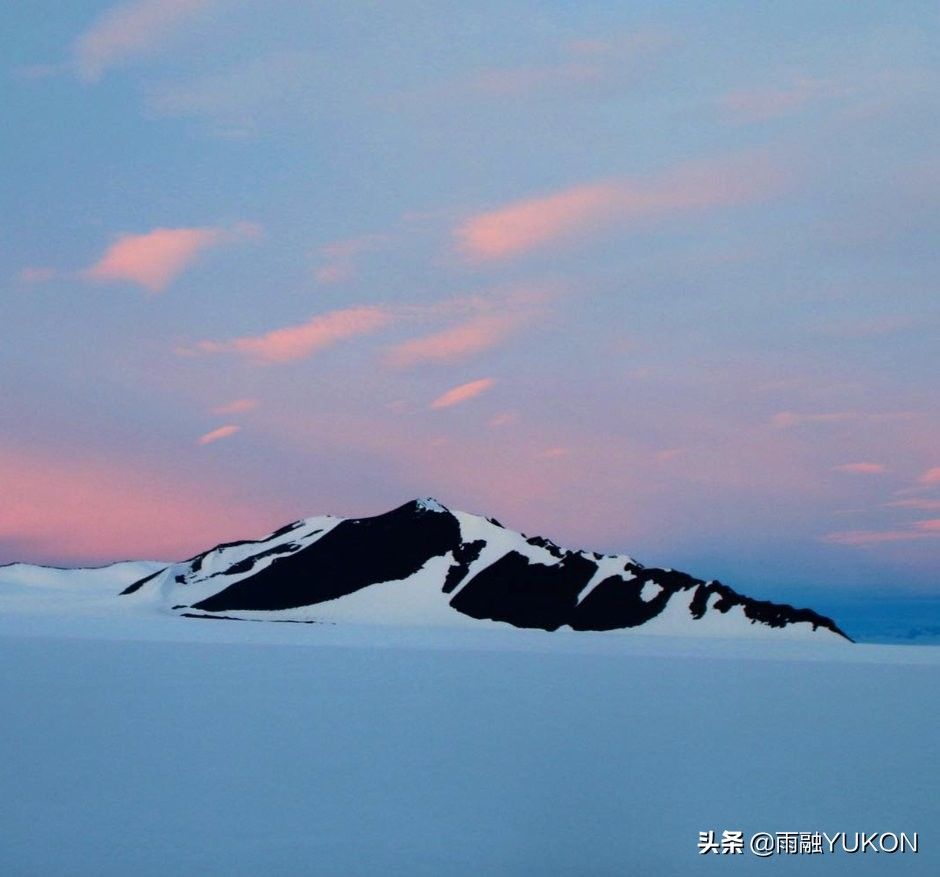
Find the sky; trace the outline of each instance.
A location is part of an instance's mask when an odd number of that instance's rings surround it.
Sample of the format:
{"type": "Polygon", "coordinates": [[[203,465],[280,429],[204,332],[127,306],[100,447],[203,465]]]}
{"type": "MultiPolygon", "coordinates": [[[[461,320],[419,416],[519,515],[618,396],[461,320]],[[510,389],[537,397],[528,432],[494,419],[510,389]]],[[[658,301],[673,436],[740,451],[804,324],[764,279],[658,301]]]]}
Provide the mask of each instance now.
{"type": "Polygon", "coordinates": [[[222,540],[259,536],[294,518],[323,513],[362,517],[424,495],[566,545],[618,552],[722,581],[751,594],[878,616],[900,609],[940,630],[940,303],[940,159],[940,10],[930,2],[651,3],[583,2],[249,2],[245,0],[138,0],[69,4],[38,0],[4,8],[0,216],[0,560],[70,564],[186,556],[222,540]]]}

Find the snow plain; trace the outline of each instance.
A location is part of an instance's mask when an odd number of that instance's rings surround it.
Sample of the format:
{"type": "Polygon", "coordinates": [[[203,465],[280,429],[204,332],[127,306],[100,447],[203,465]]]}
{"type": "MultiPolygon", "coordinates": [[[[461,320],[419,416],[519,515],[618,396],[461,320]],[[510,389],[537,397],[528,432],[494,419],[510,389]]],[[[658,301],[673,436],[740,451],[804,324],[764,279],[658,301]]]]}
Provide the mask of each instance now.
{"type": "Polygon", "coordinates": [[[49,583],[21,568],[0,568],[0,746],[0,875],[241,875],[589,877],[593,875],[940,874],[940,648],[854,645],[835,641],[733,639],[535,631],[496,626],[471,629],[318,623],[313,624],[183,619],[117,601],[116,591],[142,571],[135,569],[49,583]],[[700,856],[697,833],[708,830],[918,832],[919,853],[700,856]]]}

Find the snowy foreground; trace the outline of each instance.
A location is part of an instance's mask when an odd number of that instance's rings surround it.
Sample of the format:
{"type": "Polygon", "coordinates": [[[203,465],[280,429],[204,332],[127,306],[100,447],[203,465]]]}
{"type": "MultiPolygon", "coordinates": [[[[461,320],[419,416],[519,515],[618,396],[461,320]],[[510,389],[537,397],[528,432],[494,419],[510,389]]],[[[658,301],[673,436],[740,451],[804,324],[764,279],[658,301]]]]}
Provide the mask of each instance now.
{"type": "Polygon", "coordinates": [[[416,875],[542,875],[831,874],[940,874],[939,713],[940,649],[775,639],[732,639],[518,630],[507,626],[466,629],[203,620],[114,608],[116,589],[142,568],[77,579],[30,581],[29,568],[0,570],[0,745],[0,875],[61,875],[416,875]],[[759,832],[917,832],[919,853],[832,853],[776,856],[698,854],[699,831],[759,832]]]}

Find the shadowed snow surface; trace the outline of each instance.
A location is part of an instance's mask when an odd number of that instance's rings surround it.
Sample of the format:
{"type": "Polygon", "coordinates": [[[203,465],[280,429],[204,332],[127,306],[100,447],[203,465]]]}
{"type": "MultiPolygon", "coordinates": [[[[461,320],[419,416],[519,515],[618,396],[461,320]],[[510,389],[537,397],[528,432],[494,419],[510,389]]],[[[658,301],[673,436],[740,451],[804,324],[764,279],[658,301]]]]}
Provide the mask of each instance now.
{"type": "Polygon", "coordinates": [[[167,615],[125,613],[98,618],[0,613],[0,696],[4,705],[0,768],[0,874],[19,876],[271,875],[481,877],[726,874],[940,874],[935,833],[940,817],[933,765],[940,763],[936,701],[940,651],[928,647],[840,646],[837,642],[608,636],[560,631],[198,622],[167,615]],[[793,856],[768,863],[746,855],[731,863],[698,856],[698,831],[724,828],[753,831],[920,831],[922,852],[915,856],[793,856]]]}

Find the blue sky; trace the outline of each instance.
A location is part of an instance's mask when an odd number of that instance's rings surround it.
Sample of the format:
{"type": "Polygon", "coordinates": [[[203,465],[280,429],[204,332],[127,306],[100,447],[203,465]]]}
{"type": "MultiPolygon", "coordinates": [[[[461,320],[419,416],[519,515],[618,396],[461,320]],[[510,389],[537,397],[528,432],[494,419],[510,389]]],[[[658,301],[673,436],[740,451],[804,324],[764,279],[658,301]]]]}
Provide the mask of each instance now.
{"type": "Polygon", "coordinates": [[[5,11],[0,266],[3,300],[0,561],[97,562],[129,556],[174,557],[313,513],[367,514],[424,493],[568,544],[629,552],[644,561],[683,567],[763,596],[854,606],[936,605],[940,534],[938,367],[938,9],[929,3],[267,3],[232,0],[137,0],[127,3],[19,4],[5,11]]]}

